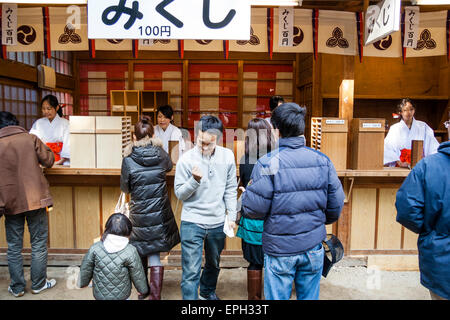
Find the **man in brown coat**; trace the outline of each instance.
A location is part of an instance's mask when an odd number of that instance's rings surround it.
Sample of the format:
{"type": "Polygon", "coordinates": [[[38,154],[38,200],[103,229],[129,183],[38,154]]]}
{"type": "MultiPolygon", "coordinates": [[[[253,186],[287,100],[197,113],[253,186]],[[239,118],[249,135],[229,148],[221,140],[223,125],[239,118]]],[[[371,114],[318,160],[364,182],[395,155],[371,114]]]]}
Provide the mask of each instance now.
{"type": "Polygon", "coordinates": [[[39,165],[49,168],[54,164],[54,153],[38,138],[22,128],[14,115],[8,112],[0,111],[0,216],[5,215],[6,238],[8,245],[7,257],[11,281],[8,291],[16,297],[24,296],[26,283],[24,277],[22,252],[25,218],[27,221],[31,243],[31,291],[35,294],[52,287],[57,283],[54,279],[48,280],[46,276],[47,262],[48,219],[46,209],[53,204],[49,189],[49,185],[39,165]]]}

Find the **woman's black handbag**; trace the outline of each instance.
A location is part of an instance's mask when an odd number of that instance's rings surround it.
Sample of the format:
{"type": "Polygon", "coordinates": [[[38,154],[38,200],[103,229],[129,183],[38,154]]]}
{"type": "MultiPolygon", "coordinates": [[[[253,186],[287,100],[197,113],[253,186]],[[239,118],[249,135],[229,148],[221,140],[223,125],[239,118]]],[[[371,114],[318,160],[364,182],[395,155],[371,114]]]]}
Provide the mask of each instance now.
{"type": "Polygon", "coordinates": [[[344,254],[344,249],[342,244],[338,238],[332,234],[328,234],[327,239],[322,242],[325,251],[324,258],[324,262],[322,274],[325,278],[327,276],[330,270],[334,264],[341,260],[344,254]]]}

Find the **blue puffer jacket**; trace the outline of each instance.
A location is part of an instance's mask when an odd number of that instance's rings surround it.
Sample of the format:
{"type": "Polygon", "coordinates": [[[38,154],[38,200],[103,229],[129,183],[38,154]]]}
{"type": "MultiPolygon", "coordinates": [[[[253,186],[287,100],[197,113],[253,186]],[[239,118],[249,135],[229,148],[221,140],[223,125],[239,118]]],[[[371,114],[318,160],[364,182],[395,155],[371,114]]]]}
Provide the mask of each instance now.
{"type": "Polygon", "coordinates": [[[326,238],[326,231],[325,224],[333,223],[338,219],[344,203],[344,193],[334,167],[328,157],[321,153],[305,146],[304,137],[292,137],[279,139],[279,148],[259,159],[253,170],[252,177],[243,196],[242,203],[244,214],[254,218],[264,218],[264,230],[262,236],[263,253],[275,256],[288,256],[300,254],[316,246],[326,238]]]}
{"type": "Polygon", "coordinates": [[[430,155],[420,161],[413,169],[403,183],[396,196],[397,221],[410,230],[419,234],[418,242],[419,260],[419,265],[421,276],[421,284],[443,298],[450,299],[450,140],[439,146],[438,153],[430,155]]]}

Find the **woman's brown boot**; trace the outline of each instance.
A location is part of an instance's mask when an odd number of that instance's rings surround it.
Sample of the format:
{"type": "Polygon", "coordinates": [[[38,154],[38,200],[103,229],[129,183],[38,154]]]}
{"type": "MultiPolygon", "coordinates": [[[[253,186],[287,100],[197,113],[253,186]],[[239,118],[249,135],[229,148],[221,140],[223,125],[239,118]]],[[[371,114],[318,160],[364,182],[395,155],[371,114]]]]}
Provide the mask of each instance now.
{"type": "Polygon", "coordinates": [[[262,270],[247,270],[247,282],[248,296],[248,300],[261,300],[262,294],[262,270]]]}
{"type": "Polygon", "coordinates": [[[151,267],[150,268],[150,293],[149,300],[161,300],[161,294],[163,282],[164,267],[162,266],[153,266],[151,267]]]}

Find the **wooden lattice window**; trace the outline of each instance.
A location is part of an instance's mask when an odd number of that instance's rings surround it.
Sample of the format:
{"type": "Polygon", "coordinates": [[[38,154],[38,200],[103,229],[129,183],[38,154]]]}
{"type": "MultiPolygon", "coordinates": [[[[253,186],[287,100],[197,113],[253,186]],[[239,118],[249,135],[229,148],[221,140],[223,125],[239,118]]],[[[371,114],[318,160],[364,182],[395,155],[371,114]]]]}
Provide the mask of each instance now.
{"type": "Polygon", "coordinates": [[[0,110],[4,111],[8,111],[14,114],[19,121],[20,126],[24,127],[25,129],[30,130],[35,120],[38,119],[40,112],[39,107],[38,94],[37,90],[30,88],[0,84],[0,110]]]}

